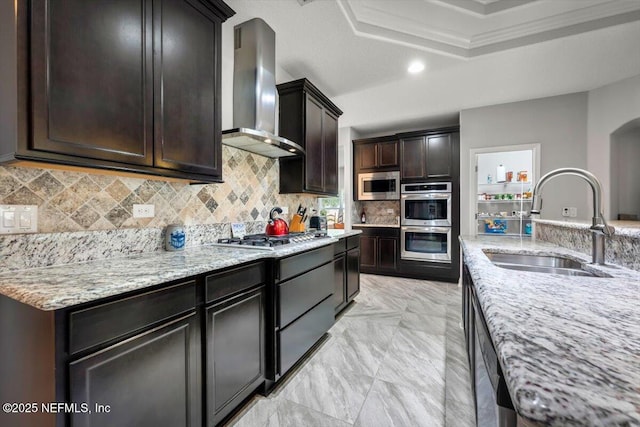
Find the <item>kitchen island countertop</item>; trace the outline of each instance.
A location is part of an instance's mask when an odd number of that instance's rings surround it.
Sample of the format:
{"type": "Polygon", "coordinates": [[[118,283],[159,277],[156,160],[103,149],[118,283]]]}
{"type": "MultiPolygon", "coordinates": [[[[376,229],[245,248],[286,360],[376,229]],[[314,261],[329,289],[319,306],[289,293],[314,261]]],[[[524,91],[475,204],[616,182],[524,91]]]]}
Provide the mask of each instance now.
{"type": "Polygon", "coordinates": [[[262,259],[280,258],[331,244],[341,237],[348,237],[362,232],[357,230],[334,230],[329,237],[278,247],[273,250],[268,250],[210,245],[191,248],[176,252],[156,252],[120,258],[113,258],[80,263],[12,271],[0,274],[0,295],[4,295],[42,310],[56,310],[157,285],[262,259]]]}
{"type": "Polygon", "coordinates": [[[532,253],[561,255],[588,262],[588,256],[545,242],[533,242],[524,238],[460,237],[465,262],[468,267],[516,410],[524,419],[544,425],[581,426],[632,426],[640,424],[640,272],[611,265],[603,266],[587,265],[586,269],[608,274],[612,278],[568,276],[509,270],[493,265],[482,251],[532,253]]]}

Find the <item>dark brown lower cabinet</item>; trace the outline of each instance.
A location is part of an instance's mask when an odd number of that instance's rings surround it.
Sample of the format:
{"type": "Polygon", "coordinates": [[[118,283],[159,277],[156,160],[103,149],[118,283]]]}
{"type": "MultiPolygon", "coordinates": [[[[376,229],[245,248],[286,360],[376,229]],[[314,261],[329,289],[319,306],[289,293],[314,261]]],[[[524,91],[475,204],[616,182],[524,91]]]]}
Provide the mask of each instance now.
{"type": "Polygon", "coordinates": [[[207,426],[214,426],[233,410],[259,386],[265,381],[265,285],[260,287],[232,298],[224,300],[206,308],[207,340],[207,426]]]}
{"type": "Polygon", "coordinates": [[[347,278],[346,269],[346,257],[342,254],[335,258],[333,262],[334,270],[334,288],[333,299],[336,314],[337,313],[347,306],[347,293],[346,282],[347,278]]]}
{"type": "Polygon", "coordinates": [[[78,427],[88,426],[99,427],[103,426],[140,427],[146,426],[191,427],[201,426],[201,386],[200,357],[201,353],[199,319],[195,312],[70,363],[69,368],[71,402],[78,404],[86,403],[90,412],[82,413],[82,407],[76,408],[80,413],[71,414],[71,425],[78,427]]]}
{"type": "Polygon", "coordinates": [[[354,228],[363,230],[360,239],[360,270],[362,273],[379,274],[392,274],[397,273],[398,269],[400,232],[399,228],[377,227],[366,227],[358,228],[355,225],[354,228]]]}
{"type": "Polygon", "coordinates": [[[352,236],[342,239],[334,245],[334,291],[333,298],[335,311],[336,315],[342,311],[354,298],[359,293],[360,287],[360,236],[352,236]]]}
{"type": "Polygon", "coordinates": [[[347,268],[346,275],[347,278],[346,283],[347,297],[349,302],[359,293],[360,289],[360,252],[359,247],[348,251],[346,255],[346,264],[347,268]]]}

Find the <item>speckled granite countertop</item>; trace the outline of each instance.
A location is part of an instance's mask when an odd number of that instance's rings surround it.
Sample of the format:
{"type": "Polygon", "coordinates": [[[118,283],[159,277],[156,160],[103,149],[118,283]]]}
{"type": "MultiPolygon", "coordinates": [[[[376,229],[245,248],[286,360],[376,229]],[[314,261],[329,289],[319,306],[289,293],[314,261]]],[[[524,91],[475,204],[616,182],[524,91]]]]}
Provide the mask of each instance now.
{"type": "Polygon", "coordinates": [[[272,251],[218,246],[201,246],[178,252],[156,252],[123,258],[116,258],[80,263],[13,271],[0,274],[0,294],[4,295],[42,310],[55,310],[156,285],[261,259],[279,258],[334,243],[340,238],[361,233],[357,230],[347,231],[337,230],[331,233],[331,237],[279,247],[272,251]]]}
{"type": "Polygon", "coordinates": [[[352,227],[356,227],[357,228],[361,227],[368,228],[400,228],[400,224],[376,224],[366,223],[364,224],[361,223],[357,224],[353,224],[352,227]]]}
{"type": "Polygon", "coordinates": [[[588,262],[588,256],[552,244],[510,237],[461,237],[465,261],[468,266],[515,406],[520,416],[543,425],[564,426],[640,426],[640,272],[613,266],[590,266],[586,268],[610,274],[612,278],[595,278],[515,271],[497,267],[484,255],[483,249],[501,252],[541,253],[562,255],[588,262]]]}
{"type": "MultiPolygon", "coordinates": [[[[616,221],[607,221],[607,223],[615,228],[615,234],[625,236],[631,237],[636,239],[640,239],[640,221],[616,221]]],[[[565,221],[551,220],[539,219],[534,219],[535,223],[545,224],[574,229],[587,230],[591,226],[591,222],[583,221],[571,221],[573,222],[565,221]]]]}

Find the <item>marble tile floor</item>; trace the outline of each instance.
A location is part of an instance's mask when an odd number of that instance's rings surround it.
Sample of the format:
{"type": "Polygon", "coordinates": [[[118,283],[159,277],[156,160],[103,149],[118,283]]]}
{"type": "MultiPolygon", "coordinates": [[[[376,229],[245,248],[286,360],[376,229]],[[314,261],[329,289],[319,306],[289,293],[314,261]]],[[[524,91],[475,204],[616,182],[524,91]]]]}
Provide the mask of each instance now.
{"type": "Polygon", "coordinates": [[[352,426],[371,427],[404,426],[411,427],[424,426],[471,427],[475,424],[468,366],[465,354],[463,332],[461,328],[461,291],[456,284],[361,274],[361,292],[332,328],[326,341],[267,397],[255,396],[227,425],[237,427],[267,426],[272,427],[333,427],[352,426]]]}

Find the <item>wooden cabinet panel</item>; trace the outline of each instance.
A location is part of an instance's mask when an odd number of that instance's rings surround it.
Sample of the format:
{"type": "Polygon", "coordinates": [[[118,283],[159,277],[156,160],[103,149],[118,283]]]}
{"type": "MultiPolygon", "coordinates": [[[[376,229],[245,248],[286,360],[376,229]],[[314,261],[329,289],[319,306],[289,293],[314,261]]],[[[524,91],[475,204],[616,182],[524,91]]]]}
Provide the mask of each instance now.
{"type": "Polygon", "coordinates": [[[333,326],[334,320],[334,312],[333,299],[328,297],[313,308],[303,316],[299,318],[288,326],[278,332],[278,339],[280,351],[280,357],[278,369],[279,373],[283,375],[333,326]]]}
{"type": "Polygon", "coordinates": [[[333,300],[336,313],[340,311],[346,304],[347,300],[347,296],[346,285],[347,281],[346,262],[346,256],[343,254],[333,260],[334,274],[334,283],[333,300]]]}
{"type": "Polygon", "coordinates": [[[307,189],[320,192],[323,191],[323,177],[324,173],[323,166],[323,129],[322,127],[323,113],[322,105],[307,95],[305,102],[306,116],[306,132],[305,145],[306,149],[305,164],[305,185],[307,189]]]}
{"type": "Polygon", "coordinates": [[[207,425],[215,425],[227,415],[265,380],[265,286],[259,288],[234,298],[221,302],[206,309],[207,335],[207,425]]]}
{"type": "Polygon", "coordinates": [[[378,159],[377,166],[380,167],[394,167],[398,166],[398,141],[390,141],[388,142],[382,142],[377,144],[378,159]]]}
{"type": "Polygon", "coordinates": [[[417,182],[437,179],[458,180],[458,173],[457,166],[459,162],[458,155],[459,133],[457,128],[443,128],[430,131],[413,132],[401,137],[401,179],[405,182],[417,182]]]}
{"type": "Polygon", "coordinates": [[[453,149],[452,144],[452,134],[446,134],[442,135],[426,136],[426,178],[448,178],[452,177],[452,153],[453,149]]]}
{"type": "Polygon", "coordinates": [[[355,160],[356,166],[355,170],[376,168],[378,164],[377,161],[377,144],[360,144],[355,146],[355,160]]]}
{"type": "Polygon", "coordinates": [[[338,118],[328,111],[324,109],[323,124],[323,148],[324,152],[323,159],[323,185],[325,193],[338,194],[338,118]]]}
{"type": "Polygon", "coordinates": [[[401,179],[420,179],[426,177],[425,165],[425,146],[424,137],[406,138],[402,140],[401,154],[402,158],[401,179]]]}
{"type": "Polygon", "coordinates": [[[360,239],[360,249],[361,253],[360,257],[360,266],[363,268],[369,268],[373,269],[377,267],[377,263],[378,243],[377,237],[373,236],[366,236],[362,235],[360,239]]]}
{"type": "Polygon", "coordinates": [[[306,78],[277,85],[279,96],[279,109],[280,135],[295,142],[304,147],[307,154],[303,157],[292,157],[280,159],[280,193],[310,193],[328,195],[338,195],[338,167],[337,154],[338,132],[338,117],[343,113],[335,105],[312,84],[306,78]]]}
{"type": "Polygon", "coordinates": [[[2,58],[10,63],[5,69],[18,71],[19,79],[8,78],[6,85],[15,96],[0,98],[0,109],[13,115],[5,121],[18,126],[0,130],[0,150],[3,161],[33,161],[149,174],[200,181],[217,182],[221,181],[221,108],[220,87],[222,22],[235,13],[221,0],[124,0],[102,1],[62,0],[15,1],[14,20],[7,14],[0,16],[0,26],[12,34],[5,46],[17,50],[16,55],[2,58]]]}
{"type": "Polygon", "coordinates": [[[71,422],[74,427],[152,426],[201,427],[201,393],[200,366],[201,362],[200,331],[198,317],[194,314],[170,323],[163,327],[146,332],[133,338],[71,363],[69,367],[71,402],[85,402],[89,404],[93,413],[71,413],[71,422]],[[95,412],[94,404],[106,404],[110,406],[110,413],[95,412]]]}
{"type": "Polygon", "coordinates": [[[84,309],[71,312],[69,316],[69,350],[72,355],[87,350],[94,346],[124,337],[196,308],[196,289],[195,282],[187,282],[166,288],[126,298],[84,309]]]}
{"type": "Polygon", "coordinates": [[[356,248],[348,251],[346,256],[347,276],[346,281],[347,279],[347,298],[350,300],[359,292],[360,288],[360,249],[356,248]]]}
{"type": "Polygon", "coordinates": [[[156,103],[155,162],[156,166],[205,174],[221,176],[221,145],[219,81],[220,65],[218,59],[221,41],[221,21],[199,2],[184,0],[161,0],[161,6],[154,9],[155,29],[162,28],[154,34],[157,52],[155,59],[156,103]]]}
{"type": "Polygon", "coordinates": [[[153,162],[152,104],[153,100],[151,0],[119,0],[97,3],[80,0],[34,0],[32,7],[31,53],[32,63],[31,73],[33,137],[30,148],[47,152],[151,166],[153,162]]]}
{"type": "Polygon", "coordinates": [[[398,246],[399,242],[397,238],[379,237],[379,241],[378,260],[378,268],[382,269],[397,270],[398,246]]]}
{"type": "Polygon", "coordinates": [[[399,253],[399,244],[400,232],[399,228],[387,228],[371,227],[362,229],[363,234],[360,235],[360,260],[359,265],[362,272],[374,274],[381,274],[394,273],[398,271],[399,253]]]}
{"type": "Polygon", "coordinates": [[[354,141],[354,171],[357,173],[361,171],[372,172],[378,169],[383,170],[388,170],[397,168],[399,164],[398,159],[398,140],[376,142],[381,138],[372,138],[368,139],[358,140],[354,141]]]}

